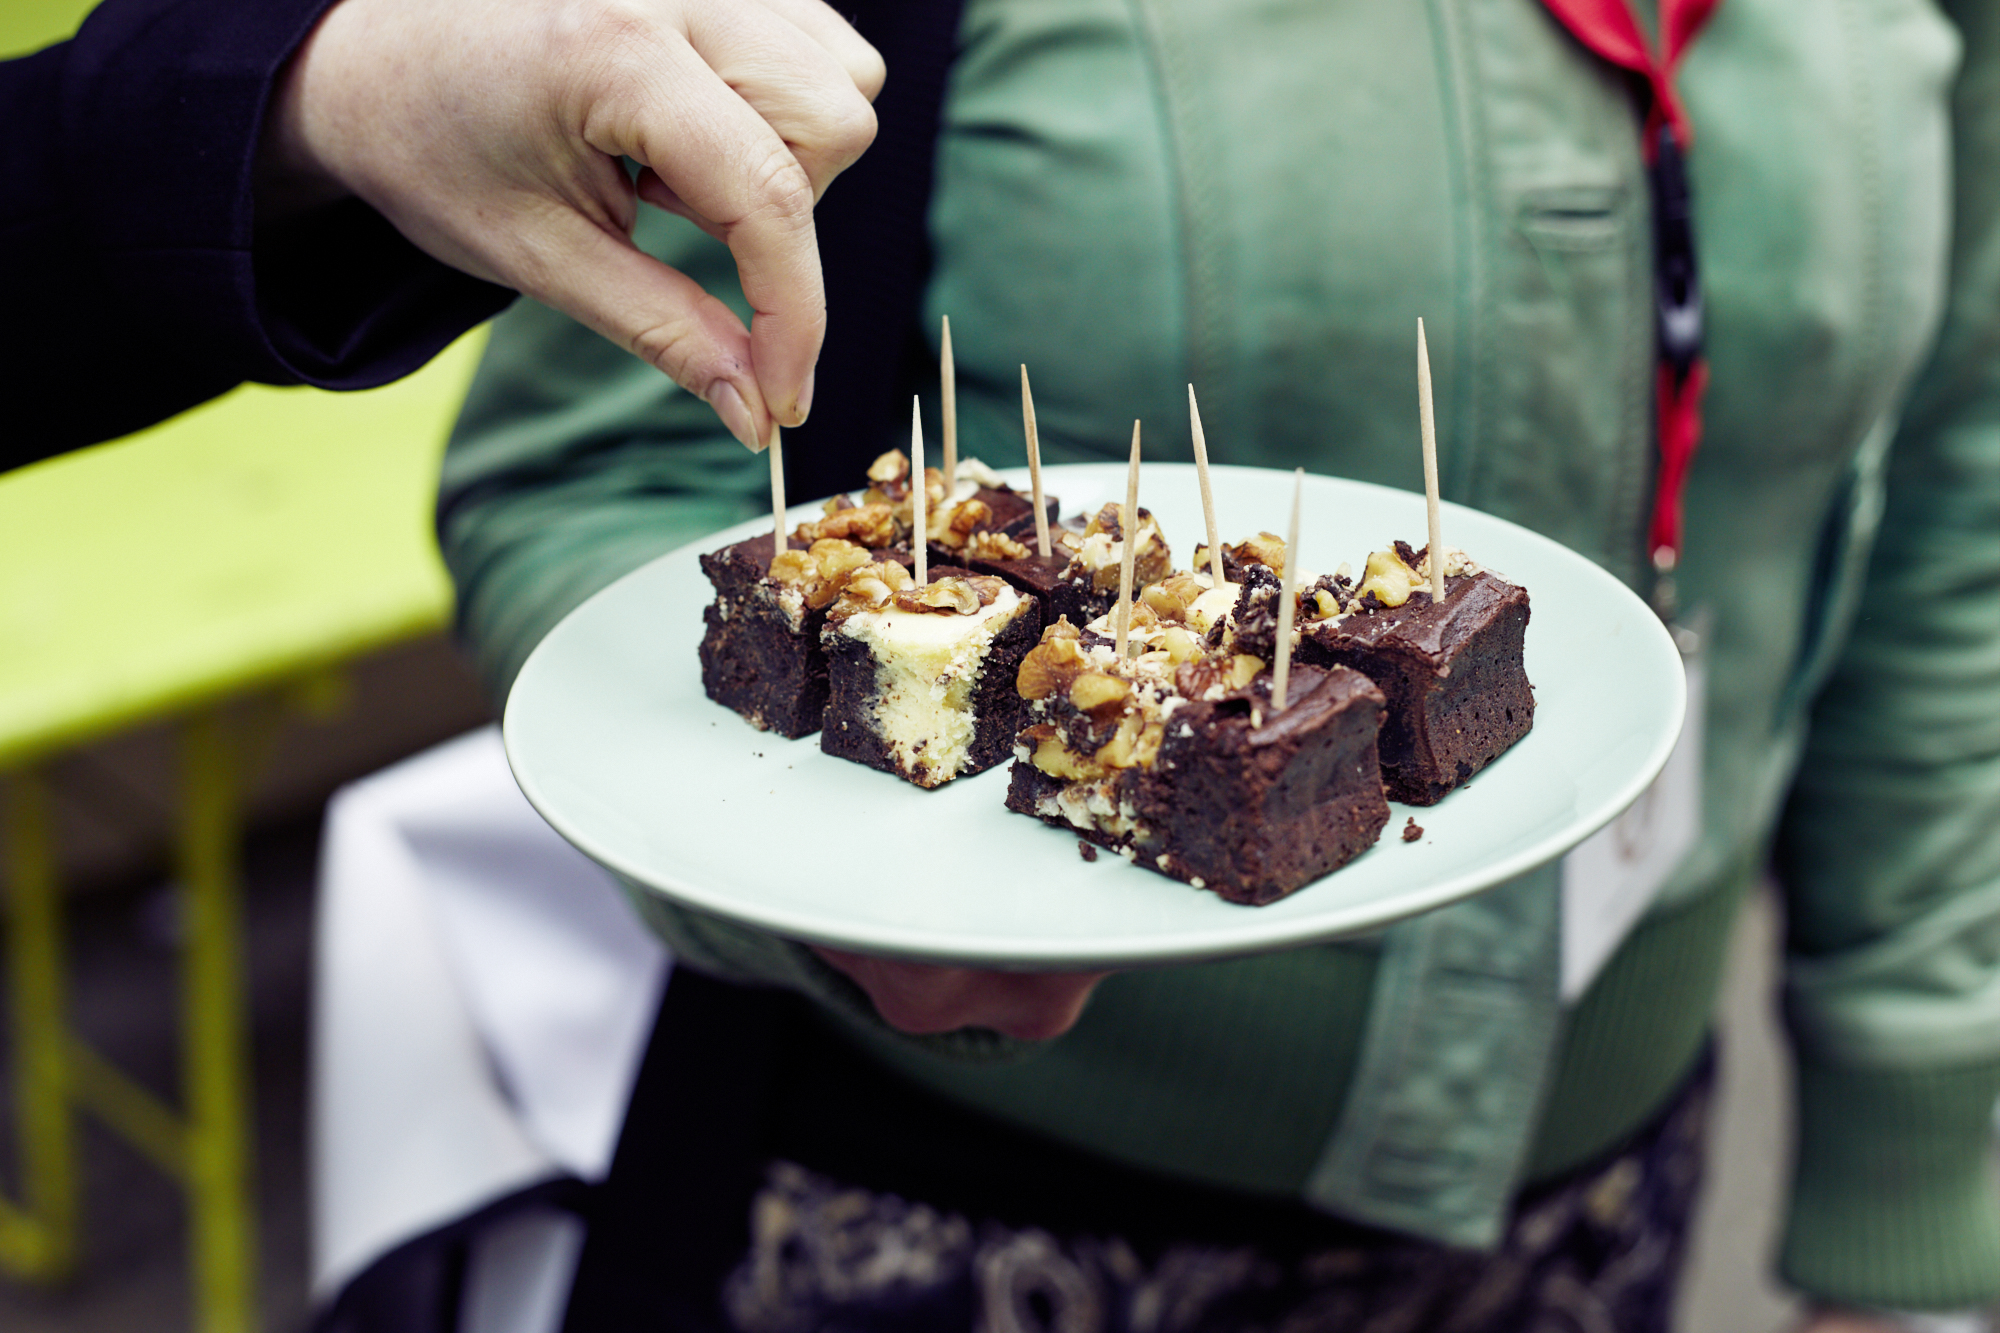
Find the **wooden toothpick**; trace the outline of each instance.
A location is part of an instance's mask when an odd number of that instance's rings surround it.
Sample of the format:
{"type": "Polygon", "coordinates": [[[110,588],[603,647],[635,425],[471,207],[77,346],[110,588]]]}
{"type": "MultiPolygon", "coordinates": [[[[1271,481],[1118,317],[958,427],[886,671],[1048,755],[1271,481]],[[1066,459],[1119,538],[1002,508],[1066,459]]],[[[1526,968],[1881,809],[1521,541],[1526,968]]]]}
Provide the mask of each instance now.
{"type": "Polygon", "coordinates": [[[1121,659],[1127,656],[1137,540],[1138,507],[1137,503],[1140,462],[1140,422],[1135,419],[1128,470],[1128,482],[1125,502],[1120,517],[1122,540],[1119,610],[1116,629],[1115,656],[1121,659]]]}
{"type": "Polygon", "coordinates": [[[943,454],[943,471],[946,487],[946,504],[951,503],[956,497],[956,478],[958,461],[955,382],[955,368],[949,319],[944,315],[942,325],[941,369],[942,383],[943,454]]]}
{"type": "Polygon", "coordinates": [[[773,420],[767,452],[769,457],[771,497],[774,526],[773,558],[787,549],[786,513],[787,509],[785,483],[782,460],[781,430],[773,420]]]}
{"type": "Polygon", "coordinates": [[[1298,467],[1295,471],[1295,486],[1281,583],[1276,652],[1273,681],[1272,713],[1285,709],[1288,699],[1289,670],[1295,614],[1297,575],[1299,564],[1300,509],[1304,470],[1298,467]]]}
{"type": "Polygon", "coordinates": [[[1442,541],[1432,382],[1423,318],[1418,318],[1418,369],[1420,425],[1427,508],[1431,593],[1433,602],[1441,604],[1445,600],[1444,549],[1442,541]]]}
{"type": "Polygon", "coordinates": [[[912,504],[914,571],[916,584],[921,585],[927,584],[927,486],[925,474],[924,453],[919,400],[913,396],[913,412],[911,446],[912,468],[912,504]]]}
{"type": "Polygon", "coordinates": [[[1212,576],[1216,587],[1224,586],[1226,582],[1211,487],[1205,435],[1196,400],[1194,388],[1190,382],[1188,392],[1193,450],[1205,523],[1212,576]]]}
{"type": "Polygon", "coordinates": [[[1038,429],[1026,366],[1021,364],[1021,393],[1027,456],[1036,524],[1037,554],[1044,558],[1051,557],[1051,543],[1040,464],[1038,429]]]}

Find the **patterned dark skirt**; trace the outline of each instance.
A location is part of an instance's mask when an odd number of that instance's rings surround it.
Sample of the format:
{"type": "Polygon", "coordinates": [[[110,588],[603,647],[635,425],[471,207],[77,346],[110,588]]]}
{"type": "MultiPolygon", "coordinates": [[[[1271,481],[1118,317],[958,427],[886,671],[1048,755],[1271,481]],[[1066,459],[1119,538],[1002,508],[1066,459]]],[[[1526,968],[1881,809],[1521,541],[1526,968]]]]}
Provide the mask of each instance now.
{"type": "Polygon", "coordinates": [[[565,1327],[571,1333],[634,1329],[698,1330],[702,1333],[875,1333],[893,1330],[1046,1333],[1667,1333],[1700,1175],[1713,1064],[1706,1058],[1654,1120],[1612,1157],[1523,1194],[1503,1244],[1491,1253],[1456,1250],[1342,1222],[1297,1205],[1193,1186],[1105,1162],[981,1118],[883,1074],[808,1017],[795,1000],[676,976],[635,1094],[610,1181],[599,1191],[565,1327]]]}

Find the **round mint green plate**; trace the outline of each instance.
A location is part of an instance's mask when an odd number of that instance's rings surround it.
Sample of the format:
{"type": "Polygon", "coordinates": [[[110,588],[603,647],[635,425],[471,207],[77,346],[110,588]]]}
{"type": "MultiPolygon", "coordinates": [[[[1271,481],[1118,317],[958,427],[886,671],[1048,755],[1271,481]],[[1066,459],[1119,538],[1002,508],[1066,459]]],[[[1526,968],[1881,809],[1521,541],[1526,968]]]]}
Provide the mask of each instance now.
{"type": "MultiPolygon", "coordinates": [[[[1534,730],[1464,787],[1429,809],[1397,806],[1377,847],[1273,905],[1244,907],[1106,854],[1086,863],[1075,836],[1004,809],[1007,765],[928,791],[820,751],[817,735],[794,741],[759,732],[703,695],[696,652],[711,591],[697,556],[764,529],[769,520],[735,527],[661,557],[601,591],[566,617],[531,654],[508,700],[503,731],[512,768],[527,798],[560,834],[604,866],[676,903],[793,939],[896,957],[1005,968],[1089,968],[1144,965],[1246,954],[1353,935],[1453,902],[1555,859],[1626,809],[1664,765],[1682,726],[1686,682],[1674,642],[1646,605],[1607,572],[1557,543],[1497,518],[1445,504],[1444,539],[1531,593],[1525,662],[1538,699],[1534,730]],[[1410,814],[1426,832],[1416,843],[1397,837],[1410,814]]],[[[1399,538],[1421,545],[1426,521],[1421,495],[1310,474],[1304,481],[1301,567],[1327,573],[1399,538]]],[[[1224,541],[1285,526],[1292,474],[1218,466],[1212,476],[1224,541]]],[[[1156,513],[1184,567],[1203,531],[1195,474],[1189,465],[1148,464],[1140,502],[1156,513]]],[[[1050,467],[1045,482],[1069,513],[1123,497],[1121,466],[1050,467]]]]}

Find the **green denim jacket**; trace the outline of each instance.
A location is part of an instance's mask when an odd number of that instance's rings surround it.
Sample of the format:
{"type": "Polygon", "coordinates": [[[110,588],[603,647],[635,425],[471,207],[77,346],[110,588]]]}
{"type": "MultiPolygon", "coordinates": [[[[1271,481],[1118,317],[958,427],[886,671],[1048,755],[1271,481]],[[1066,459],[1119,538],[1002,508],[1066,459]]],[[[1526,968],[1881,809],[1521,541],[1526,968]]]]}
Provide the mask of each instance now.
{"type": "MultiPolygon", "coordinates": [[[[1729,924],[1745,882],[1775,854],[1789,909],[1785,1008],[1797,1052],[1801,1142],[1781,1263],[1792,1282],[1824,1299],[1907,1307],[1971,1305],[2000,1293],[2000,1222],[1983,1172],[2000,1078],[2000,19],[1991,6],[1904,0],[1727,0],[1683,66],[1697,225],[1710,305],[1707,435],[1689,484],[1682,601],[1713,614],[1703,836],[1646,920],[1542,1044],[1551,1055],[1507,1107],[1521,1128],[1507,1183],[1544,1178],[1600,1153],[1656,1110],[1703,1044],[1729,924]]],[[[1559,538],[1643,590],[1642,540],[1652,489],[1650,223],[1633,93],[1530,0],[971,0],[944,115],[927,311],[953,315],[962,450],[1001,465],[1021,459],[1016,365],[1029,363],[1050,460],[1118,459],[1137,415],[1155,457],[1186,456],[1184,386],[1197,384],[1215,456],[1416,487],[1410,332],[1421,313],[1432,331],[1444,493],[1559,538]]],[[[902,1040],[805,950],[651,904],[648,916],[697,966],[801,986],[847,1017],[860,1041],[918,1081],[1073,1144],[1159,1171],[1265,1193],[1308,1194],[1352,1130],[1395,1094],[1366,1048],[1397,965],[1396,937],[1111,978],[1064,1038],[993,1060],[993,1043],[902,1040]]],[[[461,626],[497,693],[560,614],[642,560],[761,509],[763,466],[728,441],[702,405],[559,316],[525,303],[501,319],[445,465],[444,549],[459,585],[461,626]]],[[[640,241],[734,300],[728,255],[678,220],[649,217],[640,241]]]]}

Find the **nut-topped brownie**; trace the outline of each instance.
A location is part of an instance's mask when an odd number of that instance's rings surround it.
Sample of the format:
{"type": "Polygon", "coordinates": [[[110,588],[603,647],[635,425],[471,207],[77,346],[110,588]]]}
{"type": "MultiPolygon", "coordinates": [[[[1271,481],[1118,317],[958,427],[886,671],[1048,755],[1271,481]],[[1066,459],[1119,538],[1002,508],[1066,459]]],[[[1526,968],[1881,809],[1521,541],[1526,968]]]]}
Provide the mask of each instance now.
{"type": "Polygon", "coordinates": [[[932,567],[930,582],[921,586],[901,564],[879,563],[853,574],[829,611],[820,637],[828,664],[828,697],[820,743],[826,752],[893,773],[927,789],[992,767],[1009,756],[1026,707],[1013,687],[1020,662],[1034,644],[1040,623],[1038,603],[999,579],[952,567],[932,567]]]}
{"type": "MultiPolygon", "coordinates": [[[[1017,688],[1029,704],[1029,723],[1017,741],[1007,807],[1078,834],[1143,865],[1240,903],[1267,904],[1336,869],[1374,844],[1388,820],[1376,752],[1383,696],[1366,678],[1351,670],[1293,667],[1285,710],[1271,711],[1272,679],[1263,661],[1249,655],[1210,651],[1181,619],[1144,605],[1134,608],[1134,629],[1143,651],[1121,660],[1100,625],[1084,631],[1058,620],[1022,663],[1017,688]]],[[[1205,591],[1188,582],[1183,612],[1205,591]]]]}
{"type": "MultiPolygon", "coordinates": [[[[1117,600],[1123,554],[1123,535],[1119,504],[1107,503],[1080,530],[1066,529],[1054,536],[1051,557],[1039,557],[1024,543],[1015,551],[999,551],[999,543],[986,543],[968,552],[966,563],[977,572],[1004,578],[1014,586],[1043,600],[1047,621],[1066,618],[1079,627],[1109,612],[1117,600]]],[[[1140,506],[1134,525],[1138,533],[1134,556],[1134,590],[1142,589],[1168,576],[1172,569],[1172,553],[1152,513],[1140,506]]]]}
{"type": "MultiPolygon", "coordinates": [[[[1032,498],[1015,490],[975,457],[959,460],[956,483],[948,491],[940,469],[925,468],[927,541],[932,560],[967,563],[967,543],[983,538],[993,550],[1028,553],[1020,538],[1032,540],[1035,528],[1032,498]]],[[[821,516],[796,527],[793,537],[805,540],[834,536],[874,549],[909,548],[913,539],[912,462],[902,450],[891,450],[877,457],[866,471],[868,485],[857,498],[842,494],[824,501],[821,516]]],[[[1050,521],[1054,523],[1057,501],[1046,498],[1050,521]]]]}
{"type": "MultiPolygon", "coordinates": [[[[818,731],[828,696],[827,664],[820,638],[826,611],[852,571],[878,557],[909,564],[912,519],[910,458],[894,449],[873,461],[859,499],[840,494],[825,502],[820,516],[796,526],[781,563],[772,566],[772,538],[761,535],[705,555],[700,560],[718,595],[705,614],[706,629],[700,651],[707,696],[738,712],[755,726],[794,738],[818,731]]],[[[932,559],[963,559],[968,548],[1026,551],[1006,533],[1034,530],[1033,503],[977,460],[961,460],[956,498],[948,502],[941,472],[926,469],[932,559]]]]}
{"type": "Polygon", "coordinates": [[[1381,688],[1389,704],[1379,746],[1384,780],[1391,798],[1419,806],[1434,804],[1499,756],[1532,728],[1535,702],[1523,662],[1523,643],[1530,610],[1527,591],[1484,570],[1456,549],[1445,548],[1446,598],[1440,605],[1431,601],[1428,551],[1400,543],[1373,554],[1344,614],[1301,626],[1296,660],[1325,666],[1342,665],[1364,672],[1381,688]]]}
{"type": "Polygon", "coordinates": [[[704,688],[709,698],[739,713],[755,727],[795,739],[818,730],[828,691],[826,658],[819,642],[826,611],[855,570],[869,565],[875,554],[843,539],[821,538],[808,545],[794,538],[773,561],[773,536],[765,533],[700,556],[701,567],[716,589],[716,599],[704,610],[705,631],[699,650],[704,688]]]}

